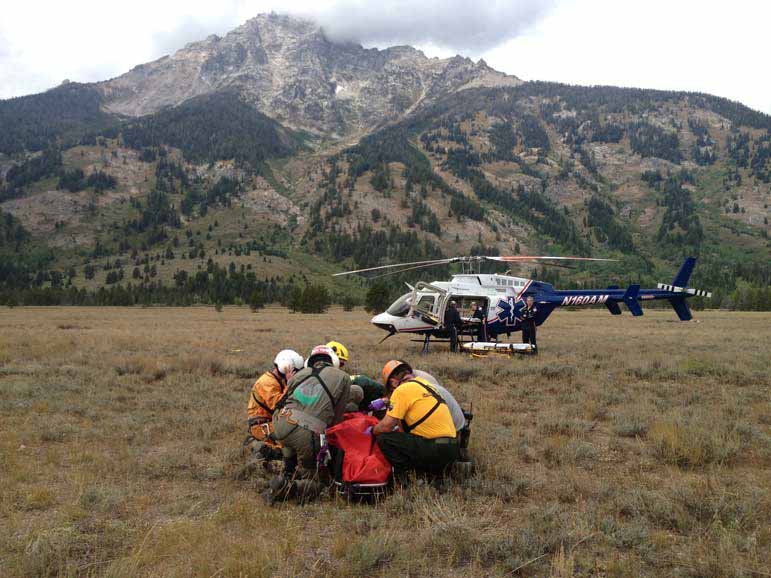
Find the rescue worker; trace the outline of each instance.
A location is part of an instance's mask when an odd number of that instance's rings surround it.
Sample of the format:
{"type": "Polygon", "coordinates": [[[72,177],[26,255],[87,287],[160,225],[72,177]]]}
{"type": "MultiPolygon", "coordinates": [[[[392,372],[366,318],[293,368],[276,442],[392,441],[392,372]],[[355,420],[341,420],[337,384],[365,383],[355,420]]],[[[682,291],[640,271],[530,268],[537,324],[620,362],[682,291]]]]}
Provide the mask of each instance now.
{"type": "MultiPolygon", "coordinates": [[[[447,389],[440,385],[435,377],[427,372],[413,369],[407,362],[401,362],[404,366],[410,370],[415,377],[425,379],[436,391],[440,395],[447,405],[450,411],[453,423],[457,433],[458,440],[460,447],[460,458],[465,461],[468,459],[466,450],[468,439],[470,433],[468,420],[464,411],[453,395],[447,389]]],[[[388,399],[384,398],[381,400],[377,400],[370,403],[368,409],[374,411],[382,411],[388,407],[388,399]]]]}
{"type": "Polygon", "coordinates": [[[478,320],[478,341],[483,342],[487,341],[486,313],[481,305],[477,306],[474,302],[472,306],[473,311],[472,318],[478,320]]]}
{"type": "Polygon", "coordinates": [[[352,383],[350,389],[349,398],[345,408],[345,413],[352,413],[366,410],[367,405],[363,403],[364,395],[363,389],[359,386],[352,383]]]}
{"type": "Polygon", "coordinates": [[[295,374],[288,384],[288,392],[282,407],[273,416],[273,438],[281,444],[284,463],[284,474],[271,483],[270,491],[266,497],[271,504],[279,496],[290,497],[297,489],[293,480],[298,464],[307,472],[315,471],[317,455],[321,448],[320,437],[328,427],[341,421],[350,396],[351,381],[349,376],[339,369],[340,363],[338,356],[328,346],[320,345],[312,350],[302,370],[295,374]]]}
{"type": "Polygon", "coordinates": [[[538,311],[537,307],[534,304],[534,297],[531,295],[527,295],[525,302],[525,307],[521,310],[522,322],[522,335],[523,343],[528,343],[531,345],[533,354],[537,354],[536,333],[536,318],[538,311]]]}
{"type": "Polygon", "coordinates": [[[337,341],[331,341],[326,344],[326,347],[329,347],[337,355],[340,362],[340,369],[343,369],[349,362],[349,353],[347,347],[341,343],[337,341]]]}
{"type": "Polygon", "coordinates": [[[450,412],[455,430],[459,431],[465,426],[465,419],[462,408],[453,395],[445,388],[441,385],[435,377],[427,372],[420,370],[413,370],[410,366],[413,376],[424,379],[429,382],[446,403],[450,412]]]}
{"type": "Polygon", "coordinates": [[[276,447],[269,436],[272,432],[272,417],[277,405],[284,396],[287,390],[287,383],[293,377],[295,373],[303,368],[303,357],[293,350],[287,349],[281,351],[275,356],[272,369],[262,374],[254,383],[248,403],[247,414],[249,435],[261,444],[256,453],[267,459],[278,457],[272,449],[276,447]]]}
{"type": "MultiPolygon", "coordinates": [[[[461,406],[450,392],[445,388],[439,384],[437,379],[429,373],[421,370],[415,370],[406,361],[400,361],[404,368],[410,371],[413,376],[426,380],[432,387],[440,395],[447,405],[450,411],[454,427],[458,432],[465,426],[465,418],[461,406]]],[[[369,409],[376,411],[387,407],[388,398],[384,398],[381,403],[375,402],[371,403],[369,409]]]]}
{"type": "Polygon", "coordinates": [[[458,457],[456,431],[448,405],[429,381],[414,374],[409,364],[400,360],[392,360],[385,364],[382,373],[383,380],[390,395],[387,413],[372,430],[379,447],[393,467],[397,478],[404,480],[406,474],[411,471],[436,475],[444,473],[458,457]]]}
{"type": "MultiPolygon", "coordinates": [[[[376,399],[383,397],[384,393],[383,385],[363,374],[353,374],[351,377],[352,385],[358,386],[362,390],[362,395],[360,400],[358,410],[347,408],[347,411],[366,411],[369,404],[376,399]]],[[[340,368],[349,367],[349,353],[347,347],[338,341],[330,341],[325,345],[332,349],[338,356],[340,360],[340,368]]],[[[352,388],[351,398],[353,402],[358,397],[358,393],[355,388],[352,388]]]]}
{"type": "Polygon", "coordinates": [[[362,401],[360,405],[360,411],[365,411],[372,402],[378,399],[383,398],[385,394],[385,390],[382,384],[371,378],[366,375],[361,374],[351,375],[352,384],[360,387],[363,392],[362,401]]]}
{"type": "Polygon", "coordinates": [[[456,431],[456,438],[458,442],[458,457],[456,462],[452,465],[453,475],[458,479],[462,479],[470,476],[473,471],[473,466],[468,448],[471,435],[470,424],[473,417],[473,413],[465,411],[450,392],[439,383],[435,377],[427,372],[420,370],[413,370],[414,375],[425,379],[432,385],[448,405],[456,431]]]}
{"type": "Polygon", "coordinates": [[[449,333],[450,341],[450,352],[457,352],[458,340],[458,332],[462,325],[462,320],[455,301],[450,301],[450,302],[445,312],[444,321],[445,327],[449,333]]]}

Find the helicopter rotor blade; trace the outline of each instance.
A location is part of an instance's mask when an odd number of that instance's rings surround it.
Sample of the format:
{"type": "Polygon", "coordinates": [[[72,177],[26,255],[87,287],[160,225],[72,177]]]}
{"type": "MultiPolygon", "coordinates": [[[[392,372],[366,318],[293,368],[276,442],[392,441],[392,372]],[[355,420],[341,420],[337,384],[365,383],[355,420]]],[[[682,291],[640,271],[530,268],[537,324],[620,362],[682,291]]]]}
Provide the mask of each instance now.
{"type": "Polygon", "coordinates": [[[408,271],[418,269],[426,268],[441,265],[446,263],[443,262],[439,262],[430,264],[423,265],[419,265],[405,268],[394,271],[391,271],[377,275],[367,277],[367,279],[377,279],[388,276],[393,275],[399,274],[408,271]]]}
{"type": "Polygon", "coordinates": [[[599,258],[575,257],[547,256],[485,256],[484,259],[502,262],[519,262],[542,261],[617,261],[617,259],[599,258]]]}
{"type": "Polygon", "coordinates": [[[331,275],[334,277],[365,272],[408,266],[430,266],[450,263],[458,259],[457,257],[453,258],[449,258],[432,260],[415,262],[394,264],[349,271],[338,273],[331,275]]]}
{"type": "MultiPolygon", "coordinates": [[[[576,257],[544,256],[529,256],[520,255],[516,256],[475,256],[455,257],[414,262],[402,263],[365,268],[332,274],[333,277],[389,269],[400,268],[398,271],[386,273],[380,276],[389,275],[420,268],[453,263],[457,262],[472,263],[484,260],[515,263],[520,262],[559,261],[616,261],[616,259],[598,258],[576,257]]],[[[370,278],[377,278],[377,276],[370,278]]]]}

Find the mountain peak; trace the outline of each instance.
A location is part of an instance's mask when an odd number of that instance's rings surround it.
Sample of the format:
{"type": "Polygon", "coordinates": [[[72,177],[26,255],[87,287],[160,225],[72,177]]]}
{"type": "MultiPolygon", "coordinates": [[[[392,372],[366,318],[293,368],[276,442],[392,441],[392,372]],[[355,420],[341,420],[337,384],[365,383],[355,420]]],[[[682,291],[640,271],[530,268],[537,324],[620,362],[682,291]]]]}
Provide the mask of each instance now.
{"type": "Polygon", "coordinates": [[[309,19],[297,16],[272,12],[270,13],[261,13],[249,19],[243,24],[232,31],[231,33],[246,32],[267,32],[301,35],[305,35],[320,32],[321,29],[318,24],[309,19]]]}
{"type": "Polygon", "coordinates": [[[360,134],[399,118],[440,95],[474,86],[517,85],[520,81],[460,55],[449,59],[427,58],[424,53],[411,46],[395,46],[384,49],[366,49],[355,43],[331,42],[317,23],[305,18],[274,13],[256,15],[222,37],[212,35],[204,40],[188,44],[173,55],[136,67],[124,75],[99,84],[108,111],[131,116],[142,116],[169,106],[176,106],[194,97],[226,90],[237,93],[259,111],[293,128],[339,135],[360,134]]]}

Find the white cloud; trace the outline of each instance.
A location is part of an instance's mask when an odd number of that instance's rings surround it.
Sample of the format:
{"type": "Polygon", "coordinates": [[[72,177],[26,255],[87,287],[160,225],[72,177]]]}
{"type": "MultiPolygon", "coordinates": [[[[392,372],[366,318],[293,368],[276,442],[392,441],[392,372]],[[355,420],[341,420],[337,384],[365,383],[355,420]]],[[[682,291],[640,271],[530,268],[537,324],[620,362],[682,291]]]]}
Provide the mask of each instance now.
{"type": "Polygon", "coordinates": [[[748,0],[735,0],[730,4],[720,0],[650,0],[634,3],[617,0],[595,0],[590,3],[576,0],[563,0],[559,6],[528,32],[491,50],[485,57],[491,66],[529,80],[548,80],[574,84],[592,85],[597,84],[705,92],[737,100],[758,110],[771,113],[771,82],[765,70],[768,51],[767,28],[771,18],[771,3],[748,0]]]}
{"type": "Polygon", "coordinates": [[[394,43],[405,44],[433,44],[440,48],[450,49],[477,55],[515,37],[528,28],[547,12],[555,2],[551,0],[489,0],[485,2],[474,0],[395,0],[374,3],[361,0],[341,0],[315,10],[315,15],[331,39],[345,40],[377,45],[394,43]]]}

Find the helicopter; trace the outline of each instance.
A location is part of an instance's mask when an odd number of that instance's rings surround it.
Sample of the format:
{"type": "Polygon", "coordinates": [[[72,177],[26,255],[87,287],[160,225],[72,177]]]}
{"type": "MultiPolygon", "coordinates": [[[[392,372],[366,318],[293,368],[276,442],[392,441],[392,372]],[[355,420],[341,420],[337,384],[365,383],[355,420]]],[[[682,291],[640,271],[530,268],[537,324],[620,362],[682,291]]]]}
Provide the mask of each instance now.
{"type": "Polygon", "coordinates": [[[558,264],[562,262],[591,261],[615,261],[601,258],[516,255],[518,256],[467,256],[380,266],[338,273],[332,276],[366,273],[391,269],[387,274],[397,274],[405,271],[454,263],[461,263],[462,273],[453,275],[450,281],[419,282],[414,285],[406,284],[410,290],[397,299],[386,311],[374,316],[370,323],[388,333],[381,342],[398,333],[404,333],[423,336],[423,353],[428,352],[430,338],[449,338],[449,332],[443,323],[446,307],[454,301],[461,314],[462,325],[457,334],[474,338],[481,334],[479,325],[484,323],[489,342],[472,341],[461,345],[468,351],[497,351],[531,353],[534,349],[528,344],[500,343],[497,337],[521,331],[523,325],[521,313],[527,297],[532,295],[537,308],[535,320],[536,326],[541,326],[557,307],[586,307],[594,305],[604,305],[612,315],[621,315],[621,303],[636,317],[643,316],[641,301],[667,299],[681,321],[692,320],[692,315],[685,299],[694,296],[711,297],[711,293],[687,287],[696,262],[695,257],[687,257],[670,284],[659,283],[655,289],[643,289],[637,284],[630,285],[625,289],[612,285],[602,289],[572,290],[557,290],[550,284],[542,281],[509,275],[474,273],[474,266],[485,262],[558,264]],[[472,318],[471,303],[480,306],[483,313],[480,319],[472,318]]]}

